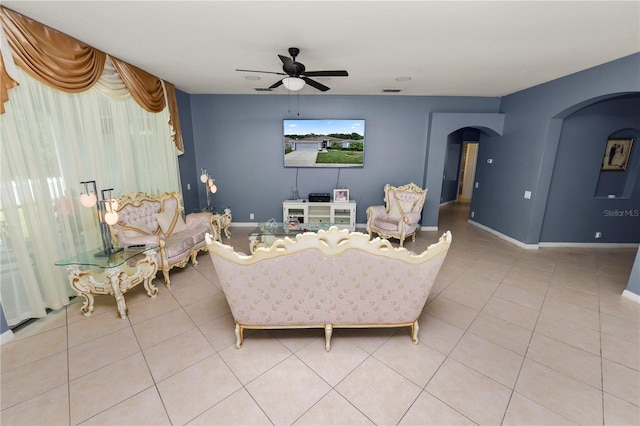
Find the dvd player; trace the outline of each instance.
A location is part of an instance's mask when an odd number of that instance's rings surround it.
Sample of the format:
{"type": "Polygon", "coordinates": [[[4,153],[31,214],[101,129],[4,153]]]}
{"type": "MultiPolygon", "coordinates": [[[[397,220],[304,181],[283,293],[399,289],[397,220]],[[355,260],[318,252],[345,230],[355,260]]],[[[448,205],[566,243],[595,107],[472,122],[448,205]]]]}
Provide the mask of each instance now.
{"type": "Polygon", "coordinates": [[[309,202],[330,202],[330,197],[329,193],[309,193],[309,194],[308,198],[309,202]]]}

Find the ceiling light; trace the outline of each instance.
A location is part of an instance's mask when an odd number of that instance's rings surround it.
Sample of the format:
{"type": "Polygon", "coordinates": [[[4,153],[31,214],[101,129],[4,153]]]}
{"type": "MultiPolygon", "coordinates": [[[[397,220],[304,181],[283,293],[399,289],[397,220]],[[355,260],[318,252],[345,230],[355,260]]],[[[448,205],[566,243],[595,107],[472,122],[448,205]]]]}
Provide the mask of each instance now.
{"type": "Polygon", "coordinates": [[[412,77],[408,76],[400,76],[395,79],[395,80],[399,82],[403,82],[412,80],[412,77]]]}
{"type": "Polygon", "coordinates": [[[252,75],[245,76],[245,79],[250,80],[254,80],[254,81],[262,79],[261,78],[261,77],[253,75],[252,75]]]}
{"type": "Polygon", "coordinates": [[[288,77],[281,80],[283,84],[288,90],[293,91],[297,91],[301,90],[304,86],[306,82],[302,79],[295,77],[288,77]]]}

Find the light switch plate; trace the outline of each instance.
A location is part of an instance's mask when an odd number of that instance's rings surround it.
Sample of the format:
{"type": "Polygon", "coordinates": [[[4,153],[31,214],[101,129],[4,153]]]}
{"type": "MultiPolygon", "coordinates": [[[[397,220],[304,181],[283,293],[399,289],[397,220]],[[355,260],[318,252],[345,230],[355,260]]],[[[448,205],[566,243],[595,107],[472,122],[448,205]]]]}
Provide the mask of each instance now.
{"type": "Polygon", "coordinates": [[[532,194],[531,191],[525,191],[524,194],[524,198],[526,199],[530,199],[532,194]]]}

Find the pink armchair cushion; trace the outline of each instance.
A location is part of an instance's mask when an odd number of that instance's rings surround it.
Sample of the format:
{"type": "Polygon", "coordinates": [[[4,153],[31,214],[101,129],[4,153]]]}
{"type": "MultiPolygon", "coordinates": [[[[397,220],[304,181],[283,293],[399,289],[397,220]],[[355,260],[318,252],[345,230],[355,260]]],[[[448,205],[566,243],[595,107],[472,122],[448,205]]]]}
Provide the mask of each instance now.
{"type": "Polygon", "coordinates": [[[133,238],[143,236],[153,235],[157,233],[159,228],[158,223],[153,215],[161,210],[161,202],[145,200],[138,206],[126,205],[118,211],[118,225],[115,227],[122,231],[122,237],[129,238],[133,238]]]}
{"type": "Polygon", "coordinates": [[[168,236],[174,233],[179,233],[184,231],[188,229],[179,211],[174,210],[172,211],[166,211],[159,213],[155,213],[155,216],[164,236],[168,236]]]}
{"type": "Polygon", "coordinates": [[[414,211],[414,210],[420,201],[421,195],[417,193],[413,192],[393,190],[390,190],[388,194],[388,209],[389,207],[388,216],[389,218],[400,219],[407,213],[414,211]]]}
{"type": "Polygon", "coordinates": [[[390,231],[399,231],[400,221],[399,219],[393,219],[395,220],[381,218],[374,221],[376,227],[383,230],[390,231]]]}
{"type": "Polygon", "coordinates": [[[212,214],[207,212],[201,212],[199,213],[191,213],[186,216],[186,223],[187,227],[192,228],[206,228],[210,227],[211,219],[212,214]]]}
{"type": "Polygon", "coordinates": [[[182,257],[193,250],[194,244],[192,239],[188,233],[180,233],[174,234],[166,238],[165,252],[170,262],[174,259],[182,257]]]}

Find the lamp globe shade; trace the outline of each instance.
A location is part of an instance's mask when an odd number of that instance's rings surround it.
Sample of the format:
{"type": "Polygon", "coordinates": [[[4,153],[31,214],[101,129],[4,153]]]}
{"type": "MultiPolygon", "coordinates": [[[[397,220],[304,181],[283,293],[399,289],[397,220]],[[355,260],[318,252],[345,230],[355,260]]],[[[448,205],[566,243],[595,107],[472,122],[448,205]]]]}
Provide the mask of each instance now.
{"type": "Polygon", "coordinates": [[[112,211],[110,211],[106,213],[104,217],[107,224],[112,225],[116,224],[118,220],[118,214],[112,211]]]}
{"type": "Polygon", "coordinates": [[[83,206],[89,208],[94,207],[97,201],[97,196],[92,192],[89,193],[83,193],[80,197],[80,201],[83,206]]]}

